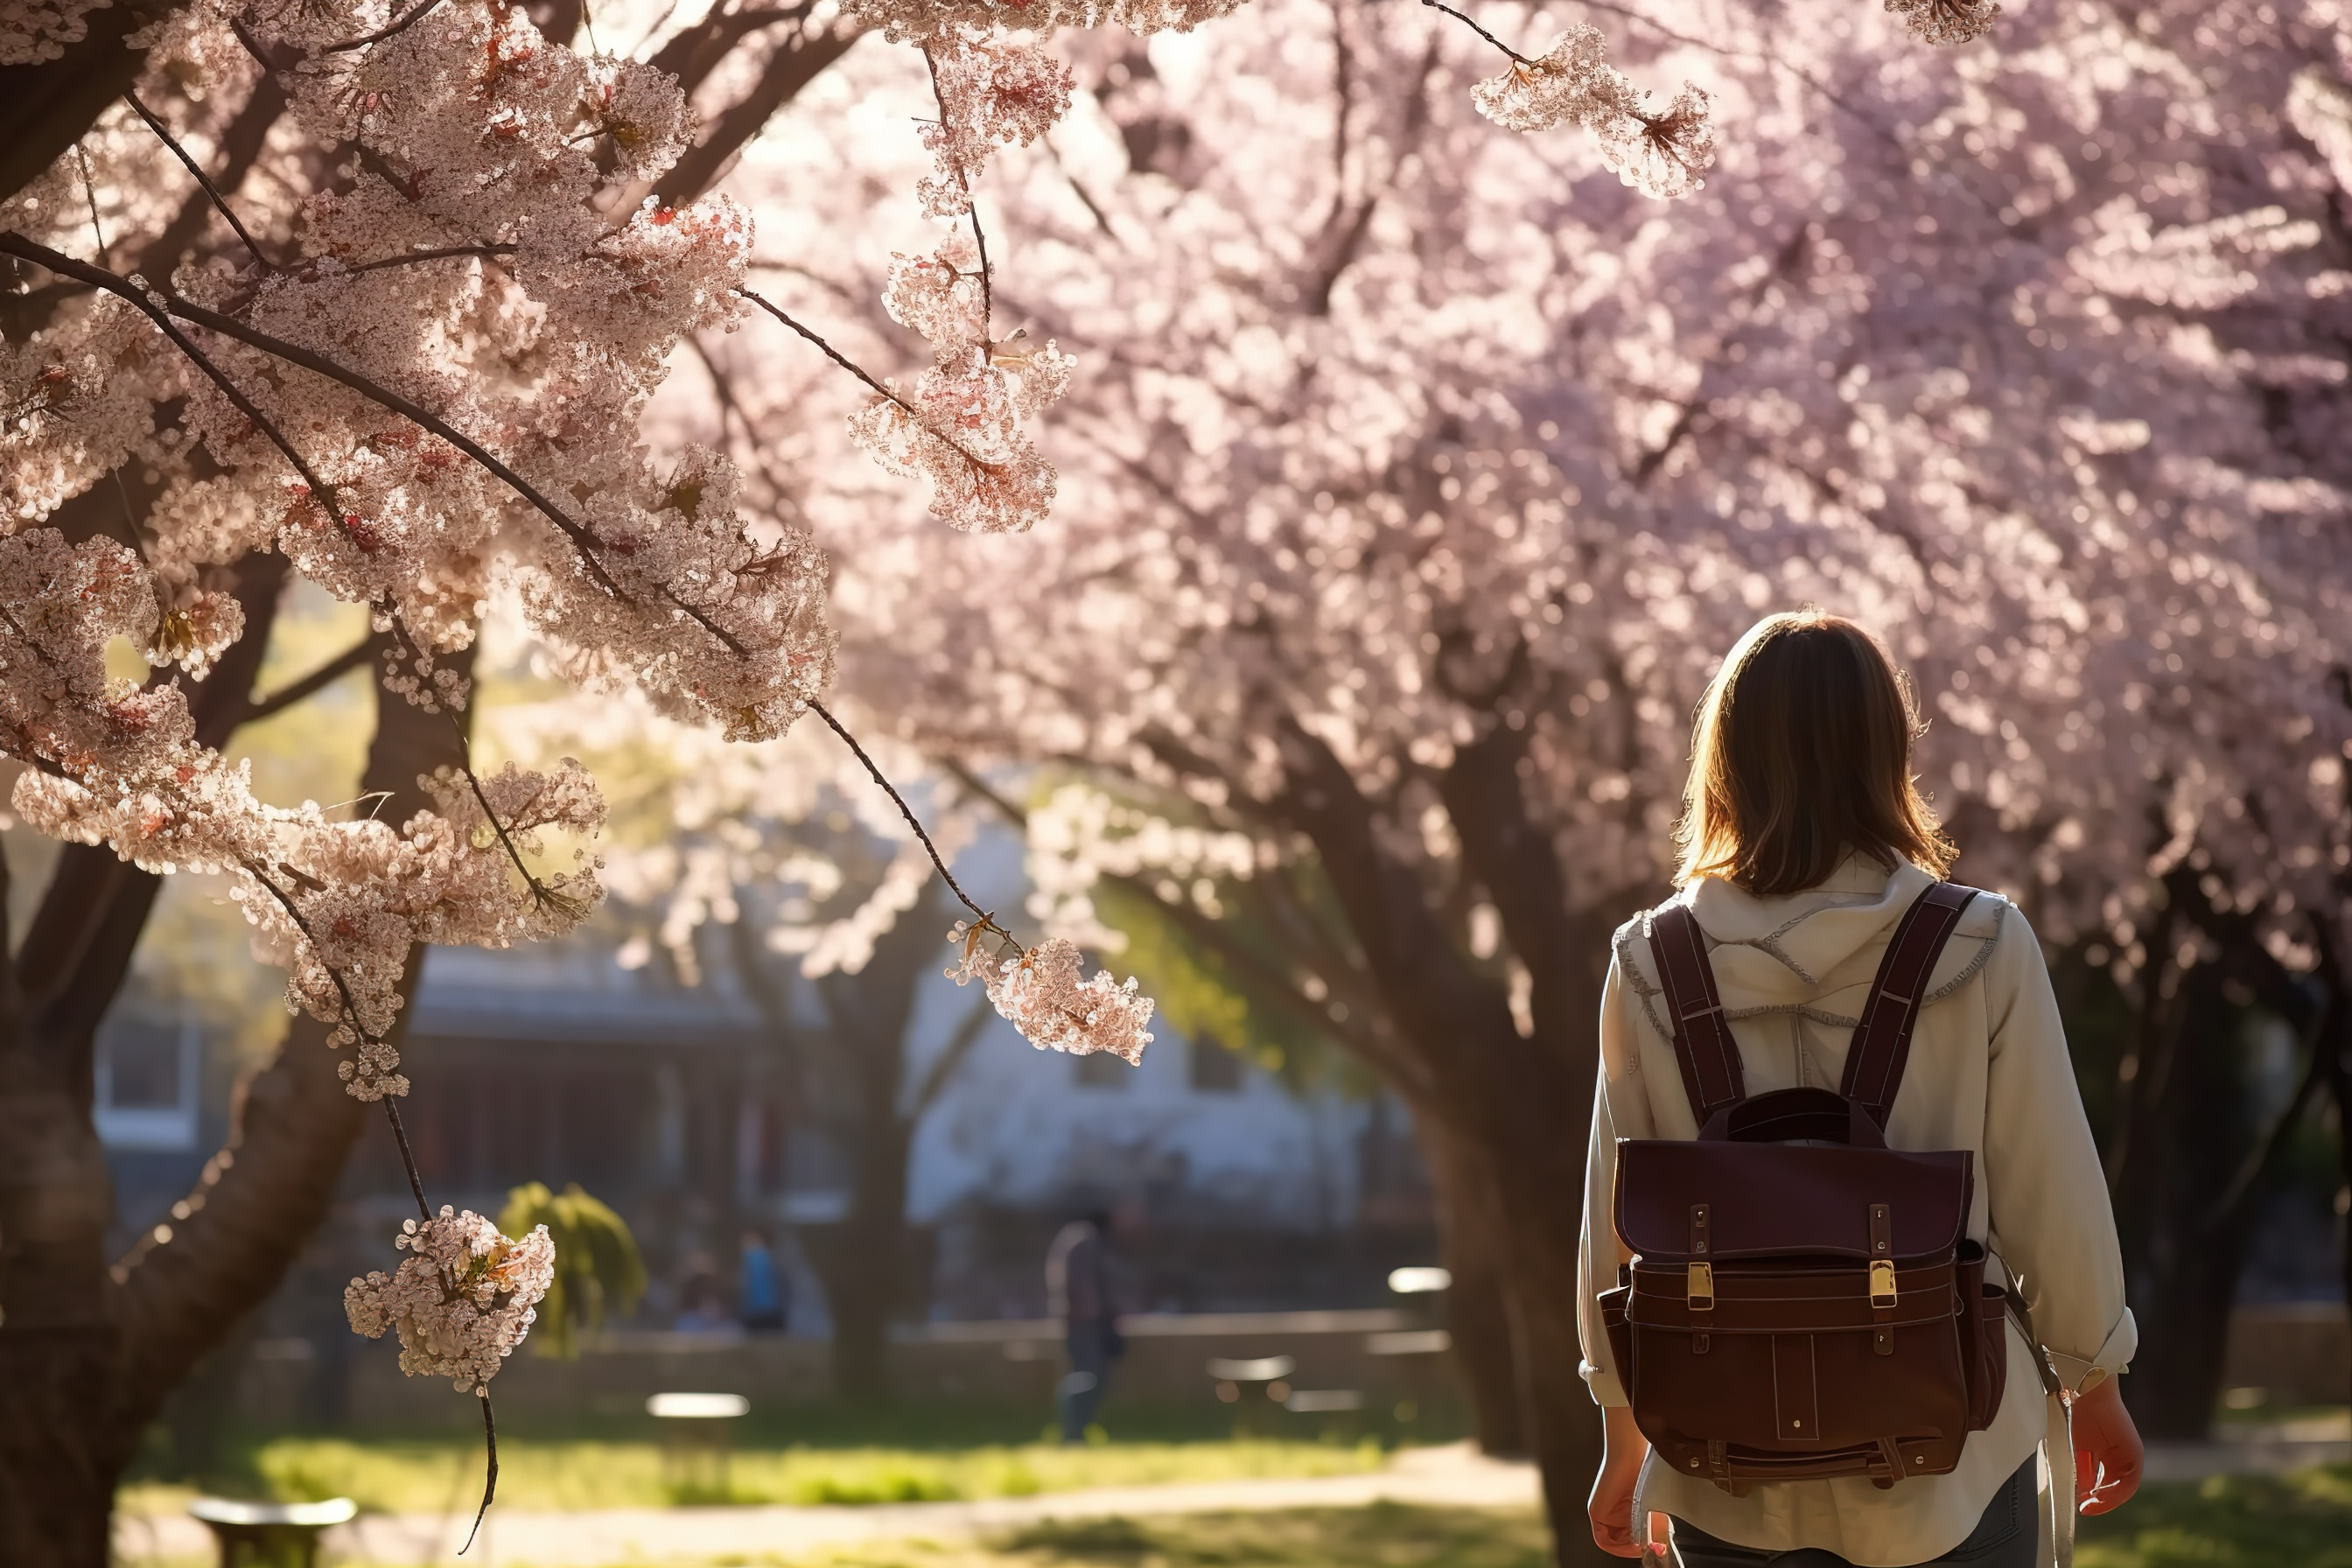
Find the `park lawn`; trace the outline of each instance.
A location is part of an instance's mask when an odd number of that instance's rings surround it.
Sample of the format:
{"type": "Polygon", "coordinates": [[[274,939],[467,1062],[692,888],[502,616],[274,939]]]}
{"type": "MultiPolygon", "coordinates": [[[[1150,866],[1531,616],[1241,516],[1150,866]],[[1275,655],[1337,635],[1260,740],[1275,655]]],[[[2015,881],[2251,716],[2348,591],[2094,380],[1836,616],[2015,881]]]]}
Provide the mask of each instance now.
{"type": "Polygon", "coordinates": [[[2079,1568],[2352,1568],[2352,1464],[2314,1468],[2284,1477],[2215,1477],[2200,1482],[2148,1486],[2115,1514],[2083,1521],[2076,1560],[2079,1568]]]}
{"type": "MultiPolygon", "coordinates": [[[[809,1557],[721,1560],[706,1568],[1541,1568],[1549,1560],[1543,1519],[1533,1510],[1437,1509],[1381,1503],[1365,1508],[1213,1514],[1045,1523],[978,1544],[881,1543],[838,1549],[809,1557]]],[[[2116,1515],[2084,1521],[2079,1568],[2352,1568],[2352,1466],[2338,1465],[2279,1478],[2221,1478],[2200,1483],[2153,1485],[2116,1515]]]]}
{"type": "MultiPolygon", "coordinates": [[[[1104,1487],[1351,1474],[1380,1468],[1388,1458],[1380,1445],[1267,1439],[1117,1443],[1068,1447],[1045,1443],[930,1449],[877,1447],[745,1448],[733,1453],[720,1490],[707,1474],[667,1474],[661,1447],[652,1442],[501,1438],[498,1503],[503,1510],[555,1511],[696,1504],[855,1505],[1034,1495],[1104,1487]]],[[[250,1453],[247,1491],[284,1501],[350,1496],[366,1510],[387,1512],[449,1512],[478,1497],[484,1458],[478,1441],[278,1436],[261,1443],[250,1453]]],[[[120,1493],[119,1506],[131,1514],[176,1511],[192,1493],[184,1487],[133,1483],[120,1493]]]]}

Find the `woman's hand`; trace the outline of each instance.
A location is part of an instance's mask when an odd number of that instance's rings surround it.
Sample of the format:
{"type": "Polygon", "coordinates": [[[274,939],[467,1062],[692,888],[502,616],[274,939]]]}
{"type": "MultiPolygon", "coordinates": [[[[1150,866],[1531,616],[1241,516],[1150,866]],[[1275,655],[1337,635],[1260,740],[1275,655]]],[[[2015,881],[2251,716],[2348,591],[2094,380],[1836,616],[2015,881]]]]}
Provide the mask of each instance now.
{"type": "MultiPolygon", "coordinates": [[[[1632,1528],[1635,1486],[1649,1446],[1634,1423],[1630,1407],[1604,1407],[1604,1454],[1587,1507],[1595,1544],[1612,1555],[1631,1558],[1642,1556],[1642,1548],[1634,1542],[1632,1528]]],[[[1663,1556],[1664,1545],[1654,1521],[1652,1551],[1663,1556]]]]}
{"type": "Polygon", "coordinates": [[[2137,1489],[2144,1459],[2143,1444],[2121,1398],[2118,1382],[2111,1375],[2072,1403],[2072,1426],[2079,1510],[2087,1516],[2106,1513],[2130,1499],[2137,1489]]]}

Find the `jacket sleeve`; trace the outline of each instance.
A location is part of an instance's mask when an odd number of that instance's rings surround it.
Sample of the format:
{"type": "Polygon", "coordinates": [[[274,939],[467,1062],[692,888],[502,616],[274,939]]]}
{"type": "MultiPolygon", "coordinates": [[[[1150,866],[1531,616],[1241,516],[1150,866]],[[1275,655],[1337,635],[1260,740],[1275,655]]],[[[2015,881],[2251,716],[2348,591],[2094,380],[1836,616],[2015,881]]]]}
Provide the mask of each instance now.
{"type": "Polygon", "coordinates": [[[1619,1379],[1599,1314],[1598,1295],[1616,1286],[1618,1269],[1628,1258],[1617,1238],[1613,1226],[1615,1147],[1618,1138],[1652,1135],[1645,1089],[1640,1066],[1640,1023],[1634,1016],[1634,1000],[1613,960],[1603,988],[1600,1022],[1600,1070],[1595,1083],[1580,1256],[1578,1322],[1583,1359],[1580,1370],[1596,1402],[1604,1406],[1626,1405],[1630,1399],[1619,1379]]]}
{"type": "Polygon", "coordinates": [[[1984,1173],[1992,1245],[2028,1300],[2037,1334],[2068,1388],[2077,1394],[2124,1370],[2137,1347],[2137,1327],[2126,1304],[2122,1260],[2105,1175],[2083,1109],[2049,973],[2038,942],[2021,912],[2011,909],[1984,973],[1990,1040],[1984,1173]]]}

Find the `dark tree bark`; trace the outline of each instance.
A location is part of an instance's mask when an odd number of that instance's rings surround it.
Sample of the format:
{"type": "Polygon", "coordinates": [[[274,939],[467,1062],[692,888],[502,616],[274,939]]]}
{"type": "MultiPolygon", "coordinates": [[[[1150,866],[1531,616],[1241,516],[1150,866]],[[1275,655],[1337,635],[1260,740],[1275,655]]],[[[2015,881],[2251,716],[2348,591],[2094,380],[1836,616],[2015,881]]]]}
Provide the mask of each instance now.
{"type": "Polygon", "coordinates": [[[39,175],[88,131],[99,115],[133,84],[145,64],[145,51],[127,48],[123,42],[133,31],[184,7],[187,0],[117,0],[108,7],[87,16],[87,36],[65,48],[59,59],[0,68],[0,196],[13,195],[39,175]]]}
{"type": "Polygon", "coordinates": [[[2112,1138],[2111,1180],[2141,1344],[2123,1389],[2137,1421],[2151,1437],[2197,1441],[2207,1435],[2224,1379],[2227,1331],[2256,1205],[2270,1189],[2264,1177],[2340,1064],[2347,1011],[2330,942],[2322,941],[2317,1001],[2306,978],[2288,971],[2264,946],[2253,914],[2214,906],[2190,867],[2165,879],[2166,900],[2150,951],[2167,952],[2187,929],[2202,933],[2215,951],[2184,969],[2168,964],[2155,971],[2140,1010],[2138,1041],[2122,1100],[2125,1119],[2112,1138]],[[2255,1129],[2247,1100],[2241,1040],[2253,1006],[2282,1019],[2313,1042],[2304,1083],[2270,1128],[2255,1129]]]}
{"type": "Polygon", "coordinates": [[[1455,945],[1416,874],[1387,847],[1372,805],[1329,748],[1294,724],[1280,732],[1286,786],[1278,812],[1314,844],[1394,1027],[1431,1070],[1414,1109],[1490,1163],[1517,1369],[1526,1389],[1527,1438],[1538,1462],[1561,1563],[1602,1562],[1583,1524],[1584,1501],[1600,1457],[1600,1416],[1581,1379],[1575,1310],[1585,1146],[1598,1068],[1597,1016],[1609,934],[1622,914],[1612,905],[1580,913],[1571,910],[1557,858],[1524,796],[1517,765],[1527,736],[1496,719],[1484,738],[1460,748],[1438,783],[1463,847],[1463,871],[1484,887],[1501,915],[1505,937],[1530,972],[1531,1035],[1519,1036],[1503,984],[1475,968],[1455,945]]]}
{"type": "MultiPolygon", "coordinates": [[[[0,1560],[18,1568],[103,1568],[113,1489],[144,1427],[202,1356],[268,1296],[327,1211],[349,1147],[369,1120],[368,1110],[345,1093],[321,1024],[296,1018],[274,1059],[239,1089],[228,1139],[168,1220],[109,1268],[100,1250],[112,1201],[90,1111],[91,1047],[96,1026],[125,973],[158,881],[103,852],[69,847],[14,964],[0,973],[16,1025],[0,1016],[0,1560]]],[[[416,778],[460,756],[457,731],[446,718],[384,702],[362,785],[391,795],[384,812],[395,821],[425,804],[416,778]]],[[[243,710],[283,578],[282,559],[258,555],[240,568],[248,633],[195,693],[201,731],[224,740],[243,710]]],[[[404,988],[413,992],[417,965],[414,956],[404,988]]]]}
{"type": "Polygon", "coordinates": [[[2244,1011],[2225,1002],[2218,964],[2199,964],[2183,978],[2160,1082],[2140,1103],[2138,1156],[2131,1161],[2117,1198],[2119,1228],[2129,1265],[2128,1286],[2142,1339],[2123,1390],[2138,1426],[2151,1439],[2199,1440],[2207,1434],[2222,1376],[2227,1324],[2245,1250],[2246,1226],[2206,1224],[2218,1194],[2226,1191],[2249,1143],[2237,1041],[2244,1011]]]}
{"type": "Polygon", "coordinates": [[[800,1227],[803,1247],[824,1290],[833,1328],[830,1355],[834,1391],[844,1399],[875,1399],[887,1394],[889,1326],[914,1313],[918,1235],[906,1223],[907,1169],[911,1142],[921,1120],[977,1038],[983,1016],[969,1015],[913,1085],[908,1084],[906,1033],[920,983],[932,970],[940,948],[930,893],[877,942],[874,954],[856,975],[834,973],[812,983],[773,965],[748,921],[731,930],[737,966],[778,1041],[803,1118],[827,1131],[850,1157],[850,1205],[841,1222],[800,1227]],[[795,1011],[792,995],[800,985],[814,993],[813,1017],[795,1011]]]}
{"type": "Polygon", "coordinates": [[[1417,1136],[1438,1197],[1444,1264],[1452,1279],[1444,1301],[1453,1355],[1469,1394],[1480,1447],[1489,1457],[1528,1457],[1528,1389],[1519,1372],[1506,1272],[1513,1241],[1501,1226],[1502,1206],[1491,1163],[1431,1117],[1415,1119],[1417,1136]]]}
{"type": "MultiPolygon", "coordinates": [[[[846,51],[859,35],[845,27],[814,33],[798,30],[778,42],[763,69],[743,98],[717,114],[708,132],[657,180],[654,192],[665,205],[677,205],[694,199],[723,175],[744,147],[756,137],[773,115],[822,71],[846,51]]],[[[699,57],[683,49],[675,66],[690,89],[699,57]]],[[[709,43],[730,47],[750,27],[709,43]]],[[[723,35],[727,22],[742,23],[745,12],[714,23],[723,35]]]]}

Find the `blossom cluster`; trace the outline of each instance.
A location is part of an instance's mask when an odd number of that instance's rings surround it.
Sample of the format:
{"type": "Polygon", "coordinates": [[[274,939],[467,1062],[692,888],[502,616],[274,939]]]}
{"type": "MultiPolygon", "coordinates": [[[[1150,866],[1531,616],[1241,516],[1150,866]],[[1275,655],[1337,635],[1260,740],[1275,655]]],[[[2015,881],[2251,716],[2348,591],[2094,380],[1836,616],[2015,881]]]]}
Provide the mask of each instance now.
{"type": "Polygon", "coordinates": [[[592,779],[569,762],[543,773],[508,766],[479,780],[449,770],[429,782],[436,805],[398,827],[372,818],[336,822],[313,802],[292,809],[267,806],[253,795],[249,770],[198,742],[184,694],[176,681],[144,685],[106,676],[103,648],[116,636],[151,650],[180,612],[163,612],[148,569],[128,548],[102,538],[70,546],[55,529],[37,529],[0,541],[0,658],[15,678],[0,684],[0,750],[31,765],[16,780],[12,803],[27,824],[58,838],[108,847],[144,869],[226,871],[262,951],[289,968],[289,1001],[334,1026],[331,1043],[354,1048],[341,1068],[355,1097],[369,1100],[406,1090],[386,1036],[400,1004],[399,985],[413,945],[425,942],[503,946],[571,930],[601,896],[593,865],[574,847],[572,869],[541,874],[525,867],[548,852],[548,831],[583,842],[601,825],[604,807],[592,779]]]}
{"type": "Polygon", "coordinates": [[[1955,47],[1971,42],[1986,34],[2001,15],[2001,6],[1994,0],[1885,0],[1885,11],[1901,17],[1913,34],[1927,44],[1942,47],[1955,47]]]}
{"type": "Polygon", "coordinates": [[[1604,37],[1596,28],[1578,23],[1539,58],[1515,57],[1506,71],[1474,87],[1472,100],[1481,112],[1505,128],[1530,132],[1565,125],[1591,131],[1599,141],[1604,163],[1628,185],[1662,199],[1686,195],[1703,186],[1705,174],[1714,162],[1717,134],[1708,117],[1709,99],[1703,89],[1688,82],[1662,110],[1609,62],[1604,37]]]}
{"type": "Polygon", "coordinates": [[[0,67],[31,65],[62,57],[65,46],[79,40],[87,35],[87,15],[108,5],[108,0],[0,0],[0,67]]]}
{"type": "Polygon", "coordinates": [[[394,1246],[411,1253],[391,1276],[377,1270],[352,1281],[344,1293],[347,1316],[353,1331],[371,1339],[396,1331],[401,1345],[400,1367],[406,1374],[447,1377],[459,1391],[479,1393],[529,1331],[553,1277],[554,1244],[543,1224],[519,1239],[509,1239],[491,1220],[471,1211],[455,1212],[445,1205],[434,1219],[405,1221],[394,1246]]]}
{"type": "MultiPolygon", "coordinates": [[[[429,708],[462,708],[467,693],[436,657],[466,645],[493,584],[505,580],[571,675],[591,683],[633,682],[667,707],[749,739],[782,733],[832,678],[824,557],[802,530],[740,513],[732,462],[700,448],[657,465],[635,434],[670,352],[688,332],[731,326],[750,226],[727,203],[604,209],[684,149],[692,123],[674,79],[635,62],[582,56],[541,38],[520,8],[448,3],[362,49],[336,46],[383,29],[393,12],[376,0],[230,8],[203,0],[159,24],[153,49],[172,70],[142,89],[161,102],[182,77],[233,87],[257,71],[232,23],[272,62],[310,140],[350,149],[354,174],[302,196],[283,230],[129,287],[182,319],[215,310],[247,332],[188,326],[185,353],[129,300],[109,293],[58,308],[40,331],[0,350],[0,514],[23,528],[134,458],[161,471],[138,556],[101,540],[76,548],[37,526],[0,544],[0,602],[11,680],[0,696],[7,752],[36,765],[16,786],[19,811],[49,832],[112,847],[146,868],[226,870],[262,949],[289,968],[289,1001],[333,1024],[353,1094],[369,1100],[406,1089],[387,1043],[410,947],[420,941],[503,944],[569,930],[601,896],[593,866],[542,875],[540,836],[593,834],[604,809],[583,771],[456,773],[433,783],[437,806],[401,826],[262,805],[242,771],[198,742],[177,686],[109,683],[101,651],[111,636],[200,678],[243,627],[217,571],[254,550],[281,550],[310,581],[368,608],[403,649],[385,684],[429,708]]],[[[21,236],[70,252],[85,247],[95,197],[70,156],[6,203],[1,220],[21,236]]],[[[135,121],[89,138],[112,191],[169,154],[135,121]]]]}
{"type": "Polygon", "coordinates": [[[903,395],[895,384],[852,419],[852,431],[864,448],[892,471],[931,479],[931,514],[963,531],[984,532],[1023,531],[1047,514],[1058,479],[1024,428],[1065,392],[1075,362],[1052,341],[1031,346],[1023,332],[994,342],[988,320],[989,285],[974,242],[959,233],[927,258],[895,256],[884,298],[890,317],[924,337],[935,361],[903,395]]]}
{"type": "Polygon", "coordinates": [[[1141,994],[1132,976],[1122,984],[1103,970],[1082,981],[1083,956],[1076,945],[1063,938],[1051,938],[1008,957],[990,950],[986,940],[992,929],[983,922],[958,921],[948,939],[961,945],[960,957],[945,973],[961,985],[980,979],[995,1010],[1036,1047],[1080,1055],[1108,1053],[1135,1065],[1153,1037],[1149,1029],[1156,1004],[1141,994]]]}
{"type": "Polygon", "coordinates": [[[1120,27],[1138,35],[1188,30],[1239,8],[1246,0],[846,0],[845,14],[854,24],[880,29],[894,43],[924,38],[948,28],[1027,30],[1041,34],[1062,28],[1120,27]]]}
{"type": "MultiPolygon", "coordinates": [[[[189,328],[212,373],[189,363],[128,303],[109,297],[0,353],[0,510],[30,523],[131,455],[158,465],[167,484],[156,514],[158,592],[182,610],[205,571],[259,547],[281,549],[310,580],[401,625],[422,659],[465,645],[495,577],[516,584],[540,634],[603,678],[637,680],[673,706],[749,738],[781,733],[826,685],[834,668],[822,552],[790,524],[740,514],[732,464],[707,451],[658,466],[635,435],[671,351],[690,333],[733,328],[751,226],[726,200],[608,210],[686,147],[693,122],[675,80],[646,65],[576,53],[541,38],[522,8],[448,3],[363,49],[332,47],[386,21],[377,0],[266,5],[247,13],[202,0],[165,24],[159,54],[211,58],[236,22],[280,63],[295,121],[314,143],[349,147],[357,173],[301,198],[284,236],[185,266],[156,296],[234,318],[269,342],[189,328]],[[185,399],[174,426],[153,429],[156,404],[185,399]],[[293,362],[304,354],[332,362],[334,377],[293,362]],[[197,447],[224,475],[191,466],[197,447]]],[[[69,157],[0,213],[20,234],[69,250],[86,243],[88,218],[69,157]]],[[[251,68],[233,39],[217,74],[251,68]]],[[[416,673],[420,698],[462,700],[416,673]]]]}
{"type": "Polygon", "coordinates": [[[923,41],[940,114],[922,128],[922,141],[936,161],[936,172],[921,183],[918,192],[927,216],[959,216],[971,210],[971,184],[982,174],[993,149],[1000,144],[1032,145],[1068,111],[1073,79],[1070,68],[1037,45],[1011,43],[951,26],[923,41]]]}

